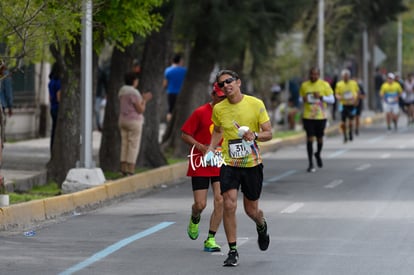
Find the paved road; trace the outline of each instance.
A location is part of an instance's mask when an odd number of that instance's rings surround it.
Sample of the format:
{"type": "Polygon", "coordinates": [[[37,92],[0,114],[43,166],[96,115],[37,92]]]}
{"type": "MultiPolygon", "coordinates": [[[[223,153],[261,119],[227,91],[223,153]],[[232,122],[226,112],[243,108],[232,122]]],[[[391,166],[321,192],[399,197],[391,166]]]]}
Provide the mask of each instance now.
{"type": "Polygon", "coordinates": [[[31,237],[1,233],[0,238],[0,274],[284,274],[318,275],[323,274],[412,274],[414,269],[414,206],[412,199],[414,195],[414,171],[412,163],[414,154],[414,128],[402,128],[397,132],[387,132],[384,125],[376,125],[363,130],[353,143],[343,144],[340,136],[327,138],[323,154],[325,165],[315,173],[306,173],[305,145],[300,145],[265,154],[265,183],[261,206],[267,216],[272,242],[268,251],[262,252],[257,248],[255,227],[239,207],[238,221],[240,265],[234,268],[226,268],[221,266],[227,252],[225,237],[222,226],[217,234],[217,240],[223,247],[223,253],[207,253],[202,251],[202,243],[207,233],[208,214],[211,210],[211,203],[202,218],[200,239],[192,241],[185,235],[192,197],[188,178],[176,185],[159,189],[134,199],[117,203],[90,213],[80,214],[76,213],[70,218],[38,228],[35,235],[31,237]]]}

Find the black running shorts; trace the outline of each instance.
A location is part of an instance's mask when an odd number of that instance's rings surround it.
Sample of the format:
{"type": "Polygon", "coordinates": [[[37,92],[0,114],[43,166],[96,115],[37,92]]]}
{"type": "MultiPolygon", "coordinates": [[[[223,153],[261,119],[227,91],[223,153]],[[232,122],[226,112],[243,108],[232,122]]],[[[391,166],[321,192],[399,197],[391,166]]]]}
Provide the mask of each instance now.
{"type": "Polygon", "coordinates": [[[261,194],[263,181],[263,165],[259,163],[256,167],[246,168],[235,167],[224,165],[221,166],[220,174],[221,194],[231,189],[235,189],[239,190],[240,185],[241,186],[241,190],[246,198],[252,201],[255,201],[259,199],[261,194]]]}
{"type": "Polygon", "coordinates": [[[306,136],[309,137],[315,137],[320,138],[324,136],[324,132],[326,125],[326,119],[317,120],[311,119],[303,119],[303,126],[306,132],[306,136]]]}
{"type": "Polygon", "coordinates": [[[341,118],[342,122],[345,122],[347,118],[351,120],[355,117],[357,110],[356,106],[354,106],[344,105],[343,107],[342,105],[341,118]]]}
{"type": "Polygon", "coordinates": [[[191,178],[192,182],[192,187],[193,191],[200,190],[204,190],[209,188],[210,183],[218,182],[220,179],[218,176],[216,177],[193,177],[191,178]]]}

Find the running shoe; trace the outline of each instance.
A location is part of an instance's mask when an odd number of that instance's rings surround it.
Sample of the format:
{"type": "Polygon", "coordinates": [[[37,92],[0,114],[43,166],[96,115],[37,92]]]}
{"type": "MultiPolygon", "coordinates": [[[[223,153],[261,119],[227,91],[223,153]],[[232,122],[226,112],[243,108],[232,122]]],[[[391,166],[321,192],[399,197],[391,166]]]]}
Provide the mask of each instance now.
{"type": "Polygon", "coordinates": [[[323,164],[320,154],[316,153],[314,154],[318,167],[321,168],[323,167],[323,164]]]}
{"type": "Polygon", "coordinates": [[[196,240],[198,238],[199,234],[199,224],[195,224],[193,223],[191,217],[190,220],[187,231],[188,235],[191,238],[189,239],[196,240]]]}
{"type": "Polygon", "coordinates": [[[214,237],[211,237],[206,240],[205,239],[204,246],[204,251],[209,252],[217,252],[221,251],[221,247],[217,244],[214,237]]]}
{"type": "Polygon", "coordinates": [[[224,261],[223,266],[236,266],[238,265],[238,261],[239,257],[237,250],[231,250],[228,252],[228,256],[226,260],[224,261]]]}
{"type": "Polygon", "coordinates": [[[313,165],[310,165],[307,170],[307,172],[312,173],[314,173],[316,170],[313,165]]]}
{"type": "Polygon", "coordinates": [[[267,232],[267,224],[265,220],[264,222],[264,228],[260,233],[258,229],[257,231],[258,235],[258,243],[260,250],[264,251],[267,250],[270,242],[270,237],[268,233],[267,232]]]}

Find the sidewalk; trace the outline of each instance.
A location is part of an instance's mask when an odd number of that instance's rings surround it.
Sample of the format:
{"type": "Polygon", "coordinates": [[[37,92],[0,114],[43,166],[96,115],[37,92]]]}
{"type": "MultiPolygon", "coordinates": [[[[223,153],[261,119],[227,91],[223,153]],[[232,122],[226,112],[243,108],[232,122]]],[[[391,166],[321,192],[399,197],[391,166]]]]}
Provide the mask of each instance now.
{"type": "MultiPolygon", "coordinates": [[[[10,143],[8,142],[4,143],[3,156],[3,164],[1,169],[1,173],[4,177],[7,184],[15,183],[13,185],[15,189],[24,191],[30,189],[35,185],[41,185],[46,184],[46,166],[50,158],[50,151],[49,147],[50,143],[50,138],[40,138],[38,139],[34,139],[10,143]]],[[[97,131],[93,131],[93,154],[95,161],[97,158],[100,145],[101,133],[97,131]]]]}

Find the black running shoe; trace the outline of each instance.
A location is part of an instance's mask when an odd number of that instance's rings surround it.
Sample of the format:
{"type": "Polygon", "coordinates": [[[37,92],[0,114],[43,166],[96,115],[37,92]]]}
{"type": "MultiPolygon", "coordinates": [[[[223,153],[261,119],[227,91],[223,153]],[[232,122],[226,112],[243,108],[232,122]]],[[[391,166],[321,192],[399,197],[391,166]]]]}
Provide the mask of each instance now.
{"type": "Polygon", "coordinates": [[[226,260],[224,261],[223,266],[236,266],[238,265],[238,261],[239,257],[237,250],[231,250],[228,252],[228,256],[226,260]]]}
{"type": "Polygon", "coordinates": [[[314,154],[318,167],[321,168],[323,167],[323,163],[321,158],[320,155],[321,154],[316,153],[314,154]]]}
{"type": "Polygon", "coordinates": [[[258,236],[258,243],[260,250],[264,251],[268,249],[270,241],[270,237],[268,233],[267,232],[267,224],[265,220],[264,222],[264,230],[261,231],[263,232],[259,232],[259,230],[257,230],[258,236]]]}
{"type": "Polygon", "coordinates": [[[312,173],[316,172],[316,170],[313,165],[310,165],[307,170],[307,172],[312,173]]]}

